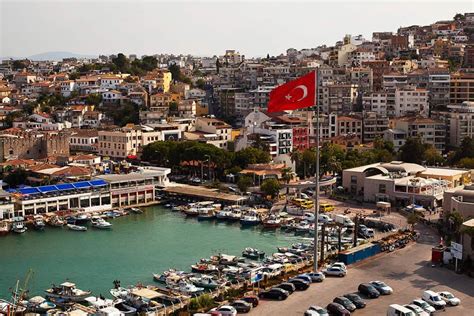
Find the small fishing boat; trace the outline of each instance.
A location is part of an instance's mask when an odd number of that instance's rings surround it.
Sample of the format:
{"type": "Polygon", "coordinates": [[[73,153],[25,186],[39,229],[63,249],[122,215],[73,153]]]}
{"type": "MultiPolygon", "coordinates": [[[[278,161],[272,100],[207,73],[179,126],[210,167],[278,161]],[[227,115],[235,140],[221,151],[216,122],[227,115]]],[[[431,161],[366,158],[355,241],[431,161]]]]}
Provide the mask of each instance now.
{"type": "Polygon", "coordinates": [[[8,234],[10,230],[10,226],[9,222],[5,221],[0,221],[0,236],[8,234]]]}
{"type": "Polygon", "coordinates": [[[79,214],[75,216],[75,223],[76,225],[80,225],[87,224],[89,222],[90,218],[91,217],[87,214],[79,214]]]}
{"type": "Polygon", "coordinates": [[[44,298],[40,296],[35,296],[28,300],[29,301],[25,304],[29,312],[30,311],[37,313],[44,314],[49,310],[56,308],[56,304],[53,303],[48,301],[44,298]]]}
{"type": "Polygon", "coordinates": [[[236,208],[232,208],[232,209],[228,215],[227,218],[228,221],[238,221],[240,220],[242,216],[242,212],[240,208],[240,207],[236,208]]]}
{"type": "Polygon", "coordinates": [[[76,231],[87,231],[87,227],[78,225],[71,224],[67,224],[68,229],[76,231]]]}
{"type": "Polygon", "coordinates": [[[250,259],[257,260],[262,258],[265,256],[265,252],[257,249],[248,247],[249,248],[245,248],[242,253],[242,256],[250,259]]]}
{"type": "Polygon", "coordinates": [[[183,212],[188,216],[195,216],[199,215],[199,209],[195,207],[191,207],[183,209],[183,212]]]}
{"type": "Polygon", "coordinates": [[[91,220],[92,227],[100,229],[110,229],[112,228],[112,224],[106,221],[102,218],[98,217],[93,217],[91,220]]]}
{"type": "Polygon", "coordinates": [[[280,227],[281,225],[281,221],[278,217],[274,215],[270,215],[268,218],[263,221],[263,224],[264,228],[271,229],[275,229],[280,227]]]}
{"type": "Polygon", "coordinates": [[[22,217],[15,217],[13,218],[12,231],[16,233],[21,234],[27,231],[27,228],[24,222],[24,218],[22,217]]]}
{"type": "Polygon", "coordinates": [[[222,210],[216,213],[216,216],[217,220],[227,220],[231,212],[229,210],[223,209],[225,210],[222,210]]]}
{"type": "Polygon", "coordinates": [[[65,222],[66,221],[62,220],[59,216],[53,216],[48,219],[50,220],[47,220],[47,224],[53,227],[60,227],[64,226],[65,222]]]}
{"type": "Polygon", "coordinates": [[[103,214],[108,218],[115,218],[121,216],[120,212],[117,211],[119,210],[110,210],[112,211],[108,211],[103,214]]]}
{"type": "Polygon", "coordinates": [[[220,284],[215,281],[212,277],[213,276],[203,275],[199,276],[201,277],[193,277],[189,278],[189,281],[193,283],[195,286],[200,287],[206,289],[214,290],[220,286],[220,284]]]}
{"type": "Polygon", "coordinates": [[[250,211],[241,217],[240,222],[241,226],[252,226],[260,224],[260,219],[255,211],[250,211]]]}
{"type": "Polygon", "coordinates": [[[79,302],[84,301],[86,297],[88,297],[91,293],[91,291],[84,291],[76,288],[76,284],[69,282],[64,282],[58,286],[54,286],[54,284],[52,288],[46,290],[46,296],[50,298],[57,298],[71,301],[75,302],[79,302]]]}
{"type": "Polygon", "coordinates": [[[0,315],[8,315],[6,316],[13,315],[22,315],[26,312],[26,307],[3,300],[0,299],[0,315]]]}
{"type": "Polygon", "coordinates": [[[172,289],[174,289],[181,293],[185,295],[195,296],[201,294],[204,290],[204,288],[202,287],[198,287],[193,284],[184,281],[180,281],[177,286],[172,289]]]}
{"type": "Polygon", "coordinates": [[[306,233],[310,230],[310,226],[309,222],[305,221],[303,221],[296,225],[295,234],[302,234],[306,233]]]}
{"type": "Polygon", "coordinates": [[[218,272],[218,267],[214,265],[211,264],[199,263],[198,264],[192,265],[191,268],[193,272],[201,273],[203,274],[214,273],[218,272]]]}
{"type": "Polygon", "coordinates": [[[139,208],[132,207],[131,209],[130,207],[130,212],[137,214],[142,214],[143,212],[144,211],[139,208]]]}
{"type": "Polygon", "coordinates": [[[182,210],[183,208],[183,206],[179,205],[175,205],[177,206],[174,206],[170,209],[174,212],[177,212],[182,210]]]}
{"type": "Polygon", "coordinates": [[[44,230],[45,226],[46,226],[44,220],[43,216],[39,215],[35,215],[33,219],[33,225],[36,230],[44,230]]]}
{"type": "Polygon", "coordinates": [[[215,218],[214,208],[210,207],[199,208],[198,219],[199,220],[211,220],[215,218]]]}
{"type": "Polygon", "coordinates": [[[127,315],[136,315],[137,311],[137,309],[127,304],[123,301],[120,301],[113,306],[118,309],[122,314],[127,315]]]}

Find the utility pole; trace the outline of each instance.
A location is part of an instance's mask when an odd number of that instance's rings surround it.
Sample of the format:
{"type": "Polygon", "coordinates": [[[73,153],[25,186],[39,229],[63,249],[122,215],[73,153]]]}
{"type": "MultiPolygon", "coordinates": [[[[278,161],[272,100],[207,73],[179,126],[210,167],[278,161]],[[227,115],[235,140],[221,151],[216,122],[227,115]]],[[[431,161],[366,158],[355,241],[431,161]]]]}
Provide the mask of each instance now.
{"type": "Polygon", "coordinates": [[[353,241],[353,247],[356,247],[357,245],[358,230],[359,220],[359,215],[357,214],[355,218],[354,236],[353,241]]]}
{"type": "Polygon", "coordinates": [[[326,227],[326,223],[323,223],[322,228],[321,245],[321,262],[324,262],[325,256],[325,243],[326,227]]]}
{"type": "Polygon", "coordinates": [[[342,228],[339,224],[337,225],[338,231],[338,253],[342,252],[341,251],[342,245],[342,228]]]}
{"type": "Polygon", "coordinates": [[[320,190],[319,183],[319,161],[320,155],[319,151],[320,127],[319,117],[320,111],[317,99],[318,76],[318,72],[316,69],[315,74],[315,97],[314,104],[316,107],[316,161],[315,184],[315,193],[314,197],[315,203],[314,202],[315,212],[315,221],[314,244],[314,272],[318,272],[318,250],[319,236],[318,232],[319,212],[319,206],[320,202],[319,197],[320,190]]]}

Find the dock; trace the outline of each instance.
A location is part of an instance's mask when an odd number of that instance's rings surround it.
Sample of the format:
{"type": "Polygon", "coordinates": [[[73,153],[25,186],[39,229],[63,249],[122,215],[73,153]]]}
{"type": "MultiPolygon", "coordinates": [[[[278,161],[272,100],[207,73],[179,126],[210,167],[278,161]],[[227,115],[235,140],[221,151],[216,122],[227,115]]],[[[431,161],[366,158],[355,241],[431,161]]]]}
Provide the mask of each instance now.
{"type": "Polygon", "coordinates": [[[240,204],[247,200],[247,197],[239,195],[218,192],[217,189],[211,189],[200,187],[188,185],[180,185],[178,186],[172,186],[164,188],[165,189],[161,190],[169,195],[181,195],[208,200],[214,200],[227,203],[236,204],[240,204]]]}

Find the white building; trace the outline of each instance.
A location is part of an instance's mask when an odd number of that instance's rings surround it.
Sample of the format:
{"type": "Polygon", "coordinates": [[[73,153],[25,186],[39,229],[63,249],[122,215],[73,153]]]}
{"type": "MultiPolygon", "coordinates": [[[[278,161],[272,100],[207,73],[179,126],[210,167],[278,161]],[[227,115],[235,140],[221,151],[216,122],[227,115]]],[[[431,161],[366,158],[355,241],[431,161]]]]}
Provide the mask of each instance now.
{"type": "Polygon", "coordinates": [[[396,117],[406,116],[411,114],[420,115],[424,117],[428,117],[429,112],[428,99],[428,91],[425,89],[420,89],[405,88],[401,89],[396,89],[395,94],[395,98],[394,113],[396,117]]]}
{"type": "Polygon", "coordinates": [[[464,138],[469,137],[474,138],[474,102],[465,101],[460,105],[450,105],[447,107],[451,110],[448,114],[449,132],[450,145],[455,146],[460,146],[464,138]]]}

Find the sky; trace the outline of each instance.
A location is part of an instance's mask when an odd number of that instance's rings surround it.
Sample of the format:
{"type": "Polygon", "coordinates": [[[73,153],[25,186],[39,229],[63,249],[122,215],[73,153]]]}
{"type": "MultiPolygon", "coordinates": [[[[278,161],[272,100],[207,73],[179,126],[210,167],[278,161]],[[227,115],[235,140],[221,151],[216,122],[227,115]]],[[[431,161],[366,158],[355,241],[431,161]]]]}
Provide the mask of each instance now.
{"type": "Polygon", "coordinates": [[[90,55],[122,53],[140,55],[166,53],[206,56],[221,55],[228,49],[234,49],[249,57],[283,54],[290,47],[299,49],[315,47],[323,44],[332,45],[346,34],[362,34],[369,40],[373,31],[396,31],[399,26],[424,25],[440,20],[450,19],[457,13],[474,12],[474,1],[447,0],[443,1],[430,0],[400,1],[378,0],[358,1],[354,0],[338,1],[269,1],[265,0],[249,1],[236,0],[206,1],[169,1],[131,0],[127,1],[91,0],[0,0],[0,56],[24,57],[40,53],[55,51],[65,51],[90,55]]]}

